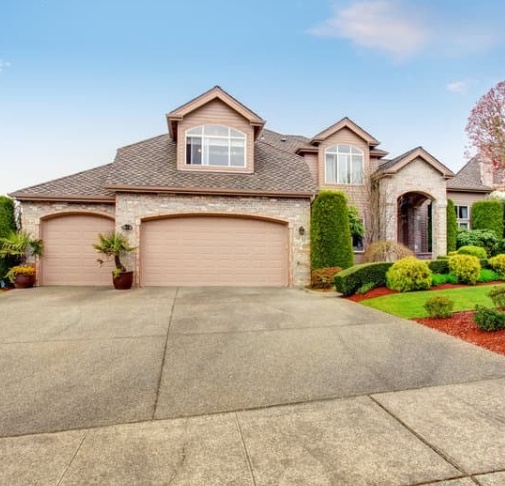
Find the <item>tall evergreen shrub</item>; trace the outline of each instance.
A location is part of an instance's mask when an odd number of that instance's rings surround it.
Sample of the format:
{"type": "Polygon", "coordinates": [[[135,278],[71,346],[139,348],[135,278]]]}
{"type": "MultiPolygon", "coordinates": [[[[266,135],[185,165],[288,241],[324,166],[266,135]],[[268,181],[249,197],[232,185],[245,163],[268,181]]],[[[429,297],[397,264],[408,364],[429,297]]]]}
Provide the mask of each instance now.
{"type": "Polygon", "coordinates": [[[447,252],[456,251],[457,245],[457,241],[456,239],[458,226],[457,225],[457,217],[454,202],[450,199],[448,199],[447,204],[447,252]]]}
{"type": "Polygon", "coordinates": [[[326,190],[320,192],[314,201],[312,206],[311,229],[311,265],[312,269],[331,267],[349,268],[354,264],[354,258],[349,221],[347,199],[343,192],[326,190]]]}
{"type": "MultiPolygon", "coordinates": [[[[5,237],[12,232],[16,230],[14,211],[14,204],[11,198],[4,196],[0,196],[0,237],[5,237]]],[[[11,258],[0,259],[0,280],[3,278],[11,266],[15,264],[15,260],[11,258]]]]}
{"type": "Polygon", "coordinates": [[[478,201],[472,204],[471,219],[472,229],[479,229],[490,230],[494,232],[498,238],[502,239],[504,230],[503,214],[504,210],[501,202],[496,200],[487,200],[483,201],[478,201]]]}

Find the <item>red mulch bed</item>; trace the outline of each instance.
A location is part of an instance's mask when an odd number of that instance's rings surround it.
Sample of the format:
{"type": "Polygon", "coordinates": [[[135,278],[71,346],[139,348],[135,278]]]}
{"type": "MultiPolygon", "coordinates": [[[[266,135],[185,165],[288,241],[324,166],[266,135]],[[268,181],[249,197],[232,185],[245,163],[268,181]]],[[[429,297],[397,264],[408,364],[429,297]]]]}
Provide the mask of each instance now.
{"type": "Polygon", "coordinates": [[[477,326],[473,321],[473,317],[474,311],[467,311],[463,312],[454,312],[450,318],[417,318],[413,320],[421,324],[482,347],[500,354],[505,355],[505,330],[489,332],[479,330],[477,326]]]}
{"type": "MultiPolygon", "coordinates": [[[[490,332],[480,331],[477,326],[473,321],[474,310],[471,311],[459,312],[454,312],[450,318],[421,318],[411,319],[421,324],[487,349],[497,353],[505,355],[505,330],[490,332]]],[[[385,287],[379,287],[361,295],[356,294],[345,298],[355,302],[391,294],[398,293],[385,287]]],[[[440,290],[461,287],[466,285],[454,284],[445,284],[430,288],[432,290],[440,290]]],[[[476,285],[495,285],[504,282],[481,283],[476,285]]]]}

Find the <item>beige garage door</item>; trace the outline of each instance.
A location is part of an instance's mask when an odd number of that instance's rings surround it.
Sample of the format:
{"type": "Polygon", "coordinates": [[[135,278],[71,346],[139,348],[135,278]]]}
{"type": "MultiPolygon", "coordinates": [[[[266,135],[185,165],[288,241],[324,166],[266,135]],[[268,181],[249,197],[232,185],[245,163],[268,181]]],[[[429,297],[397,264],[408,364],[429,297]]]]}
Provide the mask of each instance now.
{"type": "Polygon", "coordinates": [[[141,285],[149,286],[287,286],[288,280],[287,225],[252,219],[217,217],[182,217],[150,221],[142,223],[141,242],[141,285]]]}
{"type": "Polygon", "coordinates": [[[42,223],[42,236],[45,248],[44,255],[41,259],[41,285],[111,285],[112,281],[111,272],[114,262],[107,262],[101,268],[96,259],[104,258],[93,249],[92,244],[98,242],[97,233],[105,233],[114,230],[114,221],[107,218],[91,215],[68,215],[47,220],[42,223]]]}

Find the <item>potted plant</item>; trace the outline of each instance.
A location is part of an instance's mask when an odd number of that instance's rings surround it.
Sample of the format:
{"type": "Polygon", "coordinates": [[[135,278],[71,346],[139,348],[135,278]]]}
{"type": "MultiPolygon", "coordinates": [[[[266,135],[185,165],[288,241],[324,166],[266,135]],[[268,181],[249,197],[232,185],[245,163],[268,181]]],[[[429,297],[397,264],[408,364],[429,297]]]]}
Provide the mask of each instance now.
{"type": "Polygon", "coordinates": [[[13,257],[17,259],[19,264],[11,268],[6,275],[16,288],[30,288],[35,284],[36,278],[36,272],[34,263],[27,263],[28,256],[37,257],[43,255],[44,248],[42,240],[35,238],[29,233],[25,231],[11,232],[8,236],[0,238],[0,258],[13,257]]]}
{"type": "MultiPolygon", "coordinates": [[[[135,247],[130,246],[128,239],[124,234],[113,231],[104,235],[105,234],[98,234],[99,243],[93,244],[94,249],[109,258],[114,256],[115,268],[112,272],[113,276],[113,284],[116,289],[125,290],[131,288],[133,283],[133,271],[127,271],[126,268],[121,261],[121,257],[135,250],[135,247]]],[[[98,261],[101,265],[103,261],[99,259],[98,261]]]]}

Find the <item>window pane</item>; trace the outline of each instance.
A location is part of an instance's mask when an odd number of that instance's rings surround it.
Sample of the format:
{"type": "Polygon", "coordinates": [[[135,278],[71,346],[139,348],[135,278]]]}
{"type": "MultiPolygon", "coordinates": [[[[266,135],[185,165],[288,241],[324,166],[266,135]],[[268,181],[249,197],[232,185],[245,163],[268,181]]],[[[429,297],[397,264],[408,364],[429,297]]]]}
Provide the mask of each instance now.
{"type": "Polygon", "coordinates": [[[353,155],[352,158],[352,168],[351,183],[356,184],[361,184],[363,181],[363,170],[362,157],[360,156],[353,155]]]}
{"type": "Polygon", "coordinates": [[[230,136],[232,137],[245,138],[244,134],[234,129],[230,129],[230,136]]]}
{"type": "Polygon", "coordinates": [[[203,127],[201,126],[197,127],[196,127],[189,130],[187,132],[188,135],[202,135],[202,133],[203,127]]]}
{"type": "Polygon", "coordinates": [[[218,125],[205,125],[204,130],[205,137],[206,136],[223,136],[228,137],[229,135],[229,128],[227,127],[222,126],[218,125]]]}
{"type": "Polygon", "coordinates": [[[230,165],[236,167],[245,167],[245,149],[244,145],[245,145],[243,140],[232,140],[231,143],[230,161],[230,165]]]}
{"type": "Polygon", "coordinates": [[[468,229],[469,227],[468,223],[464,222],[459,222],[458,225],[460,228],[468,229]]]}
{"type": "Polygon", "coordinates": [[[362,154],[361,150],[358,149],[352,146],[351,147],[351,153],[355,155],[362,155],[362,154]]]}
{"type": "Polygon", "coordinates": [[[334,145],[336,146],[332,146],[326,149],[326,153],[334,154],[338,153],[338,146],[334,145]]]}
{"type": "Polygon", "coordinates": [[[217,166],[229,166],[229,148],[227,139],[209,139],[208,142],[209,142],[208,147],[209,154],[208,157],[208,165],[217,166]]]}
{"type": "Polygon", "coordinates": [[[338,148],[339,153],[343,153],[348,154],[351,152],[351,147],[348,145],[339,145],[338,148]]]}
{"type": "Polygon", "coordinates": [[[468,219],[468,206],[460,206],[459,209],[460,215],[458,216],[462,219],[468,219]]]}
{"type": "Polygon", "coordinates": [[[197,165],[202,165],[202,147],[201,138],[197,137],[187,137],[186,164],[197,165]]]}
{"type": "Polygon", "coordinates": [[[326,157],[326,168],[325,166],[326,172],[326,182],[331,183],[336,183],[336,155],[327,154],[326,157]]]}
{"type": "Polygon", "coordinates": [[[342,184],[348,184],[350,181],[349,165],[350,163],[350,156],[341,154],[338,157],[338,182],[342,184]]]}
{"type": "Polygon", "coordinates": [[[364,251],[364,242],[363,237],[357,236],[353,236],[352,239],[353,250],[357,252],[361,252],[364,251]]]}

